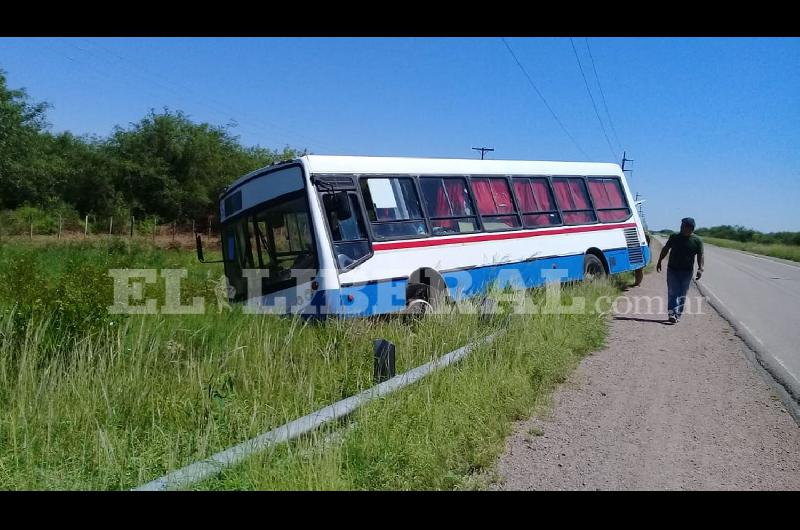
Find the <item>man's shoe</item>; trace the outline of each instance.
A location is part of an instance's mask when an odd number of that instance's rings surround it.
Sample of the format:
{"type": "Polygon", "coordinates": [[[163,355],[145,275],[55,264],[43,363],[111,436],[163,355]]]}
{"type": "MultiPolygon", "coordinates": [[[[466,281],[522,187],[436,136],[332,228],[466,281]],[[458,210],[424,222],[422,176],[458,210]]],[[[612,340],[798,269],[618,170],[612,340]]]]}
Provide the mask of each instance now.
{"type": "Polygon", "coordinates": [[[677,323],[678,319],[673,315],[669,315],[668,319],[670,323],[674,324],[677,323]]]}

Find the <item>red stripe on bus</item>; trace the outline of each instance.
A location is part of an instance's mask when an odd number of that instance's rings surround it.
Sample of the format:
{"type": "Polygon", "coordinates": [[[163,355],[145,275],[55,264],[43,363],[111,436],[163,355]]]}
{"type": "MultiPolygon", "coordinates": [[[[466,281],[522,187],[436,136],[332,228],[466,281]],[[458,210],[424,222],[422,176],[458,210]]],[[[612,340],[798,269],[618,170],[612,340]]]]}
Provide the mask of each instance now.
{"type": "Polygon", "coordinates": [[[534,232],[507,232],[495,234],[484,234],[453,239],[431,239],[409,240],[381,243],[374,243],[373,248],[377,251],[436,246],[468,243],[533,237],[585,232],[602,231],[615,229],[636,227],[636,223],[627,223],[623,224],[592,226],[569,228],[562,228],[553,230],[534,232]]]}

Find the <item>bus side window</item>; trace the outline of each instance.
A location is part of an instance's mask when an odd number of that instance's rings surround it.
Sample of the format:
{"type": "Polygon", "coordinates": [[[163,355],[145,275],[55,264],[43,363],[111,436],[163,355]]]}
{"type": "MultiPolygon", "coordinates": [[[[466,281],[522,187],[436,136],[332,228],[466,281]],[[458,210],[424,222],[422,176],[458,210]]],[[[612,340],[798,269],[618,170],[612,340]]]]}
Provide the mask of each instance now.
{"type": "Polygon", "coordinates": [[[631,211],[628,207],[619,179],[615,178],[601,178],[589,177],[589,190],[596,209],[598,217],[600,222],[617,222],[627,220],[631,215],[631,211]]]}
{"type": "Polygon", "coordinates": [[[487,231],[515,229],[520,227],[519,217],[516,213],[507,180],[502,177],[496,178],[473,177],[471,180],[478,210],[482,218],[484,227],[487,231]]]}
{"type": "Polygon", "coordinates": [[[515,192],[520,209],[523,214],[524,226],[531,228],[561,224],[561,219],[553,197],[553,194],[547,179],[542,177],[522,178],[515,177],[513,180],[515,192]]]}
{"type": "Polygon", "coordinates": [[[477,218],[466,183],[466,179],[462,177],[421,177],[420,181],[422,192],[431,222],[433,235],[444,235],[456,233],[466,233],[478,231],[477,218]]]}
{"type": "Polygon", "coordinates": [[[554,177],[552,180],[555,191],[555,196],[563,214],[563,219],[565,224],[582,224],[595,223],[597,220],[591,205],[583,178],[579,177],[554,177]]]}
{"type": "Polygon", "coordinates": [[[360,187],[374,237],[380,240],[396,239],[423,236],[428,234],[419,200],[413,180],[408,177],[371,177],[360,179],[360,187]]]}
{"type": "Polygon", "coordinates": [[[342,220],[337,218],[333,203],[329,203],[326,207],[326,218],[330,228],[333,245],[339,267],[344,268],[354,263],[370,253],[370,247],[364,222],[356,193],[348,193],[352,215],[347,219],[342,220]]]}

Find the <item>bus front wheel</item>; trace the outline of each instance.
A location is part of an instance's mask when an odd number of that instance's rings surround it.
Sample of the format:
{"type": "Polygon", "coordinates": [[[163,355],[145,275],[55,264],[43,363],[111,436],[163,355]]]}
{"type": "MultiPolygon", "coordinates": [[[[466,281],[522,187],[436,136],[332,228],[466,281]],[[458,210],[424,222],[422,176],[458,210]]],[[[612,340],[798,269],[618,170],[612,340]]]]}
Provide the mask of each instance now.
{"type": "Polygon", "coordinates": [[[602,262],[598,257],[592,254],[586,254],[584,258],[584,280],[589,281],[599,278],[602,278],[606,276],[606,272],[602,262]]]}
{"type": "Polygon", "coordinates": [[[430,288],[427,284],[411,284],[407,291],[407,303],[405,313],[409,315],[422,315],[431,313],[433,308],[431,303],[430,288]]]}

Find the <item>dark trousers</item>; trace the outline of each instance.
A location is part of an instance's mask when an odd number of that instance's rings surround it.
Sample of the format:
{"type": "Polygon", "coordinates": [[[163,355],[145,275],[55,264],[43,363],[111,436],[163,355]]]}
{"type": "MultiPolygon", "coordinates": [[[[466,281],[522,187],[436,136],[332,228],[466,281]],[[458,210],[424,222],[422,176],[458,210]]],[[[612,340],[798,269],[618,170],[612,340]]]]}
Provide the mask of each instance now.
{"type": "Polygon", "coordinates": [[[693,274],[693,270],[676,270],[668,268],[667,273],[668,303],[668,313],[679,318],[683,311],[686,298],[693,274]]]}

